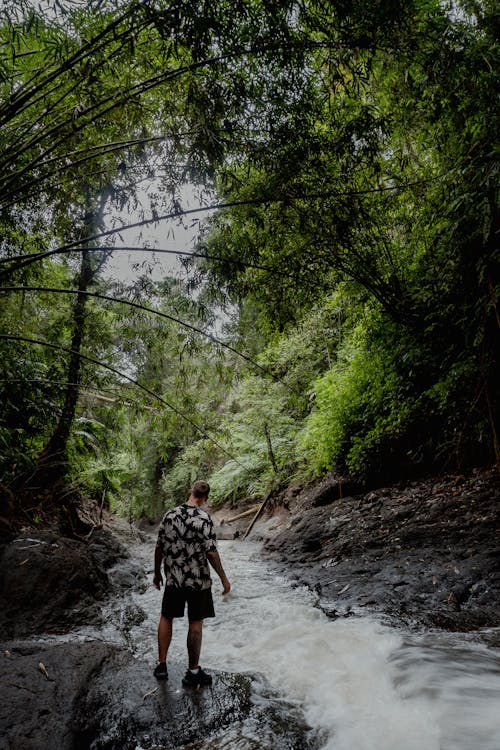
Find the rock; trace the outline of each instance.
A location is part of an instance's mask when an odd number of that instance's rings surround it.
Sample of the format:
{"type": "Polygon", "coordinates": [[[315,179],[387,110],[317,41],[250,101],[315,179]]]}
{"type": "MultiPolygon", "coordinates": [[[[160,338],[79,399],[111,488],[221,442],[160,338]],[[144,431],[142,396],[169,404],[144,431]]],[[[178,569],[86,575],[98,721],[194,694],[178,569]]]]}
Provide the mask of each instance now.
{"type": "Polygon", "coordinates": [[[215,674],[212,688],[196,691],[184,690],[181,685],[184,667],[169,665],[169,680],[160,682],[153,677],[151,665],[135,661],[127,653],[116,652],[108,658],[104,668],[92,680],[85,695],[80,701],[73,720],[77,730],[80,744],[84,741],[95,750],[133,750],[137,747],[152,746],[175,747],[197,740],[246,717],[250,710],[250,681],[241,676],[223,673],[215,674]]]}
{"type": "Polygon", "coordinates": [[[151,665],[136,661],[128,651],[98,641],[77,644],[40,645],[35,643],[9,646],[10,657],[2,657],[2,685],[0,689],[0,711],[5,750],[38,750],[42,748],[61,750],[83,747],[130,750],[140,744],[161,744],[167,746],[185,743],[206,735],[248,714],[250,689],[248,680],[230,675],[216,675],[211,691],[195,695],[179,689],[183,672],[180,667],[171,670],[170,684],[159,684],[152,675],[151,665]],[[45,665],[48,677],[38,668],[39,662],[45,665]]]}
{"type": "Polygon", "coordinates": [[[302,547],[303,551],[308,552],[316,552],[321,549],[321,541],[316,538],[309,538],[304,539],[302,547]]]}
{"type": "Polygon", "coordinates": [[[79,694],[84,690],[94,672],[99,669],[110,652],[110,646],[99,643],[75,644],[63,644],[58,647],[27,642],[19,644],[2,644],[1,652],[9,651],[9,657],[1,656],[2,679],[0,685],[0,724],[2,728],[2,750],[37,750],[41,748],[68,749],[74,747],[75,729],[73,724],[74,706],[79,694]],[[38,663],[44,663],[48,676],[48,680],[38,668],[38,663]]]}
{"type": "Polygon", "coordinates": [[[127,603],[123,609],[119,612],[119,621],[118,625],[119,629],[126,633],[127,633],[134,627],[140,624],[147,619],[147,613],[140,607],[134,603],[127,603]]]}
{"type": "Polygon", "coordinates": [[[316,483],[314,489],[310,494],[310,503],[312,507],[320,507],[331,504],[333,502],[361,492],[362,490],[360,485],[349,479],[341,479],[329,477],[316,483]]]}
{"type": "Polygon", "coordinates": [[[476,470],[472,477],[447,476],[376,490],[324,504],[334,491],[335,481],[332,477],[306,485],[301,493],[296,493],[290,508],[290,522],[266,540],[262,554],[277,561],[285,574],[292,569],[299,572],[299,581],[320,593],[319,605],[326,613],[341,606],[370,608],[374,614],[387,616],[397,624],[401,623],[461,630],[498,625],[500,621],[500,553],[497,531],[500,524],[500,478],[496,468],[476,470]],[[337,592],[347,584],[351,587],[340,596],[337,592]],[[369,591],[370,606],[364,598],[369,591]]]}
{"type": "Polygon", "coordinates": [[[136,659],[125,649],[98,641],[46,644],[30,641],[0,644],[2,678],[0,689],[0,721],[2,728],[1,750],[71,750],[89,748],[93,750],[135,750],[139,747],[176,748],[224,732],[224,740],[233,733],[235,742],[252,727],[262,750],[306,750],[310,747],[304,722],[291,707],[273,702],[270,696],[261,695],[258,703],[252,699],[252,682],[249,676],[225,673],[213,673],[213,686],[199,691],[186,690],[180,686],[185,667],[169,664],[169,682],[158,682],[152,675],[152,665],[136,659]]]}
{"type": "Polygon", "coordinates": [[[10,638],[50,631],[59,631],[84,624],[100,623],[101,611],[100,602],[116,588],[128,589],[142,585],[142,576],[130,561],[123,562],[113,577],[108,572],[110,564],[126,556],[126,550],[110,535],[100,534],[86,543],[41,530],[22,534],[3,546],[0,551],[0,595],[3,604],[0,610],[0,636],[10,638]]]}
{"type": "Polygon", "coordinates": [[[450,592],[447,600],[454,608],[458,610],[463,603],[470,597],[471,591],[470,585],[463,584],[459,584],[454,586],[450,592]]]}

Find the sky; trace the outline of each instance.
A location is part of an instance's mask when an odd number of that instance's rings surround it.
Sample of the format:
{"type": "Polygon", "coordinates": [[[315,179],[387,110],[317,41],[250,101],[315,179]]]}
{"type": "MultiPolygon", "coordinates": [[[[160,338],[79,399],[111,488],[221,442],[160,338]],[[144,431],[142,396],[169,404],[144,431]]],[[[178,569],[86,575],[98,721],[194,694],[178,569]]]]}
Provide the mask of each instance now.
{"type": "MultiPolygon", "coordinates": [[[[185,273],[178,256],[174,254],[156,253],[148,253],[140,251],[116,250],[107,262],[104,272],[105,277],[118,280],[124,283],[130,282],[142,274],[149,272],[154,281],[160,280],[167,276],[176,276],[185,273]]],[[[116,243],[116,247],[138,246],[145,245],[162,249],[183,252],[192,252],[196,236],[196,232],[177,226],[172,226],[172,222],[160,222],[157,226],[145,227],[139,236],[136,230],[122,232],[123,240],[116,243]]]]}
{"type": "MultiPolygon", "coordinates": [[[[129,283],[145,273],[150,273],[152,280],[158,281],[168,275],[173,276],[185,275],[185,270],[178,256],[174,254],[125,251],[117,250],[107,262],[104,271],[104,277],[118,280],[124,283],[129,283]]],[[[190,221],[181,223],[176,220],[164,220],[157,223],[134,229],[122,231],[116,241],[116,247],[143,246],[181,252],[193,252],[195,242],[198,236],[198,223],[194,224],[190,221]]],[[[192,188],[188,184],[182,192],[182,204],[184,209],[195,208],[198,204],[192,188]]],[[[113,220],[119,219],[126,223],[132,223],[142,220],[138,212],[133,213],[113,214],[113,220]]],[[[144,196],[143,204],[147,206],[147,196],[144,196]]],[[[108,226],[113,223],[109,219],[108,226]]]]}
{"type": "MultiPolygon", "coordinates": [[[[186,272],[178,256],[174,254],[122,251],[116,250],[103,268],[103,277],[110,279],[114,279],[124,283],[130,283],[147,272],[155,282],[167,276],[181,276],[185,278],[186,272]]],[[[193,221],[196,214],[183,223],[174,220],[164,221],[137,229],[123,230],[120,236],[114,236],[113,241],[117,248],[130,246],[149,247],[172,251],[192,252],[198,233],[198,223],[193,221]]],[[[57,18],[62,9],[82,7],[102,6],[101,0],[24,0],[29,5],[33,6],[52,18],[57,18]]],[[[142,217],[139,210],[129,213],[126,208],[122,213],[114,213],[106,223],[106,228],[111,229],[118,222],[125,224],[140,222],[142,217]]],[[[184,209],[193,209],[201,204],[193,186],[188,185],[180,190],[180,199],[184,209]]],[[[147,215],[150,203],[147,190],[137,196],[147,215]]],[[[3,2],[13,3],[14,8],[19,1],[20,9],[24,6],[22,0],[0,0],[0,8],[3,2]]],[[[149,191],[155,193],[159,187],[152,182],[149,187],[149,191]]]]}

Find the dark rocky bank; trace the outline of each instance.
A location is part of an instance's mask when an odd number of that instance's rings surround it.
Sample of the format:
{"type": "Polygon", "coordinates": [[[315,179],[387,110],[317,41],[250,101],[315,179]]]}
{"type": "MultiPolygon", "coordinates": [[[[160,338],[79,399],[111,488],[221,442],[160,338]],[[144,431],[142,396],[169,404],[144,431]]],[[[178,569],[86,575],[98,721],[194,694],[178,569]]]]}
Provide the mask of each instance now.
{"type": "Polygon", "coordinates": [[[273,512],[251,532],[264,540],[264,555],[282,565],[288,576],[298,583],[305,584],[318,593],[318,605],[332,617],[371,613],[410,627],[435,627],[455,631],[466,631],[500,625],[500,477],[497,468],[478,469],[468,475],[450,475],[362,492],[350,483],[342,484],[330,477],[301,488],[290,487],[273,501],[273,512]]]}
{"type": "Polygon", "coordinates": [[[0,636],[4,638],[21,637],[33,634],[63,632],[76,626],[90,624],[97,625],[101,623],[101,603],[111,595],[145,585],[144,573],[128,559],[128,553],[115,535],[104,529],[96,530],[87,542],[65,537],[54,531],[33,529],[22,530],[0,548],[0,594],[2,605],[0,612],[0,636]]]}

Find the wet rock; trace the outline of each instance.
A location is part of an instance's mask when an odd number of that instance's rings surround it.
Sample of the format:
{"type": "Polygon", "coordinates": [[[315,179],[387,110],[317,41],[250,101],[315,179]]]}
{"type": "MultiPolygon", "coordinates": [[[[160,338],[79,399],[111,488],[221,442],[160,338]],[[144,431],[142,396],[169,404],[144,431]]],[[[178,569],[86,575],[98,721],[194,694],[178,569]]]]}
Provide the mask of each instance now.
{"type": "Polygon", "coordinates": [[[219,674],[215,676],[212,688],[191,692],[182,688],[181,681],[184,672],[183,668],[169,666],[169,682],[158,682],[152,675],[151,666],[131,660],[127,654],[117,653],[109,657],[105,666],[88,686],[88,691],[79,704],[74,720],[80,744],[95,750],[134,750],[138,746],[173,747],[180,746],[211,734],[221,727],[225,727],[247,715],[249,711],[250,682],[239,675],[219,674]]]}
{"type": "Polygon", "coordinates": [[[322,545],[320,540],[315,538],[307,537],[304,541],[302,547],[303,551],[308,552],[315,552],[321,549],[322,545]]]}
{"type": "Polygon", "coordinates": [[[462,604],[469,598],[471,593],[471,589],[470,585],[465,584],[461,583],[453,587],[448,597],[448,603],[452,605],[456,610],[459,610],[462,604]]]}
{"type": "Polygon", "coordinates": [[[88,542],[79,541],[46,531],[40,531],[21,534],[0,548],[0,595],[2,602],[0,613],[0,636],[6,638],[18,637],[38,633],[64,630],[84,624],[101,622],[101,601],[116,589],[130,589],[141,585],[143,575],[134,563],[125,560],[114,573],[109,571],[109,566],[126,556],[126,549],[110,534],[98,533],[88,542]]]}
{"type": "Polygon", "coordinates": [[[339,479],[335,477],[328,476],[321,480],[317,480],[310,486],[308,501],[311,507],[320,507],[328,505],[338,500],[362,492],[362,486],[350,479],[339,479]]]}
{"type": "Polygon", "coordinates": [[[147,585],[144,571],[138,567],[136,561],[128,559],[119,562],[108,571],[108,577],[113,589],[115,593],[125,592],[134,590],[137,591],[144,591],[147,585]]]}
{"type": "Polygon", "coordinates": [[[126,558],[128,555],[127,544],[120,541],[115,534],[105,529],[96,529],[89,540],[88,544],[93,557],[97,563],[106,569],[115,564],[118,560],[126,558]]]}
{"type": "Polygon", "coordinates": [[[73,722],[74,713],[78,698],[110,653],[110,647],[99,643],[48,645],[27,642],[17,643],[2,643],[0,653],[2,677],[0,685],[0,724],[2,728],[2,739],[0,743],[2,750],[38,750],[42,748],[67,749],[75,747],[76,729],[73,722]],[[45,672],[38,667],[44,664],[45,672]]]}
{"type": "Polygon", "coordinates": [[[0,690],[0,708],[5,750],[26,750],[80,748],[133,749],[139,744],[173,746],[197,739],[249,712],[249,681],[228,675],[218,675],[211,690],[195,694],[180,689],[183,671],[179,667],[171,670],[169,684],[160,684],[153,678],[151,666],[137,661],[127,651],[108,644],[90,642],[77,644],[41,645],[36,643],[20,645],[6,643],[2,647],[2,686],[0,690]],[[43,663],[46,674],[38,668],[43,663]]]}
{"type": "Polygon", "coordinates": [[[258,727],[259,748],[271,750],[304,750],[309,747],[308,730],[289,706],[275,702],[261,691],[258,703],[253,698],[250,676],[215,672],[213,686],[199,691],[185,690],[181,684],[184,667],[169,664],[169,682],[159,682],[152,676],[152,665],[136,660],[128,651],[113,645],[95,641],[44,644],[28,641],[1,643],[0,721],[2,728],[1,750],[77,750],[134,750],[138,747],[177,748],[225,732],[232,732],[235,737],[241,736],[243,724],[246,732],[258,727]]]}
{"type": "Polygon", "coordinates": [[[152,665],[137,661],[125,648],[101,641],[81,640],[82,636],[71,635],[71,630],[83,624],[92,624],[95,629],[106,616],[129,644],[132,629],[147,615],[127,594],[144,587],[144,575],[140,561],[127,560],[124,546],[111,537],[107,546],[106,535],[97,534],[88,542],[76,541],[48,531],[37,531],[19,535],[0,549],[1,592],[4,606],[0,614],[0,627],[5,639],[43,633],[39,640],[7,641],[0,645],[2,676],[0,691],[1,750],[113,750],[143,747],[173,750],[188,743],[193,750],[210,735],[217,748],[218,737],[227,748],[227,735],[234,737],[236,746],[241,736],[254,737],[259,750],[308,750],[314,743],[298,709],[265,695],[261,688],[256,700],[251,677],[221,673],[214,675],[214,686],[199,693],[186,692],[180,685],[185,666],[169,665],[170,679],[167,684],[159,684],[152,676],[152,665]],[[104,600],[115,596],[115,608],[102,607],[104,600]],[[68,642],[76,637],[80,642],[68,642]]]}
{"type": "Polygon", "coordinates": [[[134,627],[142,623],[147,617],[147,613],[142,608],[135,604],[128,602],[120,612],[120,618],[119,627],[123,632],[127,633],[134,627]]]}

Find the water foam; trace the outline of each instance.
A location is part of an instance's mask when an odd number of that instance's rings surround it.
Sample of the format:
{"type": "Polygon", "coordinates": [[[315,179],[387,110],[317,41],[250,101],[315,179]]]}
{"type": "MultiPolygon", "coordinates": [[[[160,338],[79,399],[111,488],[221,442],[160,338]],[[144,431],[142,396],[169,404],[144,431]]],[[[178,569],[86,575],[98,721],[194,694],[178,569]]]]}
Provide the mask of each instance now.
{"type": "Polygon", "coordinates": [[[307,722],[324,736],[324,750],[500,750],[500,726],[496,716],[500,694],[500,669],[498,655],[482,646],[455,644],[456,637],[445,634],[415,637],[410,643],[402,633],[365,618],[353,618],[331,621],[316,607],[314,594],[302,588],[294,588],[255,557],[249,560],[249,547],[237,542],[229,542],[221,551],[233,568],[233,590],[229,598],[218,602],[218,619],[206,627],[203,649],[213,667],[222,667],[237,671],[258,671],[265,675],[273,687],[288,699],[302,707],[307,722]],[[488,670],[490,683],[486,694],[477,691],[477,686],[483,684],[488,670]],[[456,673],[453,680],[448,672],[455,656],[456,673]],[[466,652],[468,659],[456,652],[455,648],[466,652]],[[485,661],[481,666],[479,652],[485,661]]]}
{"type": "MultiPolygon", "coordinates": [[[[214,595],[217,618],[205,621],[201,662],[207,668],[262,674],[277,694],[301,709],[307,722],[320,737],[323,750],[500,750],[500,650],[473,642],[467,637],[444,633],[413,635],[384,626],[374,620],[356,617],[332,621],[316,607],[316,596],[304,588],[295,588],[259,558],[259,545],[236,540],[220,543],[221,557],[232,583],[232,592],[222,599],[218,580],[214,581],[214,595]]],[[[137,602],[150,613],[148,619],[132,635],[139,655],[149,656],[156,650],[155,633],[161,595],[150,588],[137,602]]],[[[185,661],[185,624],[176,622],[169,659],[185,661]]],[[[218,750],[258,747],[252,739],[247,743],[226,735],[227,744],[220,739],[206,746],[218,750]]]]}

